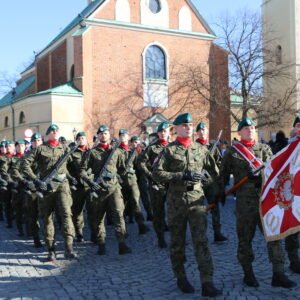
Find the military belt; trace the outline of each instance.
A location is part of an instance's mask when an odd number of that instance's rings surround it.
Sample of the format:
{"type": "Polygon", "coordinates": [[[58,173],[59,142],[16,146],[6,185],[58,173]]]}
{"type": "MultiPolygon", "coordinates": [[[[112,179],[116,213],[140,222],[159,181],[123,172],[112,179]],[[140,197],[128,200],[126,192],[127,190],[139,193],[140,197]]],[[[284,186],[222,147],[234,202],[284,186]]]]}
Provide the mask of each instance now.
{"type": "Polygon", "coordinates": [[[201,184],[199,181],[199,183],[192,185],[193,184],[187,185],[178,185],[170,186],[170,190],[177,192],[185,192],[196,191],[200,191],[201,189],[201,184]]]}

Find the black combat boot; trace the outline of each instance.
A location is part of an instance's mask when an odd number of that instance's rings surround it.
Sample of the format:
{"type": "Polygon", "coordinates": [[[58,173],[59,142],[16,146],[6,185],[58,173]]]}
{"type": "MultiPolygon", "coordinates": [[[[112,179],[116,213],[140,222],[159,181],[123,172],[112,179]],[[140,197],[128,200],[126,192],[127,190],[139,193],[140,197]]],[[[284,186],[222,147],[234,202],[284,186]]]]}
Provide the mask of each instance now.
{"type": "Polygon", "coordinates": [[[186,277],[181,277],[183,278],[177,278],[177,285],[180,290],[184,293],[191,294],[195,292],[194,288],[190,283],[186,277]]]}
{"type": "Polygon", "coordinates": [[[105,255],[106,254],[106,250],[105,243],[99,243],[98,248],[97,255],[105,255]]]}
{"type": "Polygon", "coordinates": [[[42,246],[42,244],[40,240],[39,236],[35,236],[33,240],[34,242],[34,247],[37,248],[41,248],[42,246]]]}
{"type": "Polygon", "coordinates": [[[167,244],[164,238],[164,236],[158,236],[158,244],[159,248],[164,249],[162,248],[167,248],[167,244]]]}
{"type": "Polygon", "coordinates": [[[291,262],[289,267],[291,268],[289,269],[293,270],[291,271],[297,274],[300,274],[300,261],[295,261],[297,262],[291,262]]]}
{"type": "Polygon", "coordinates": [[[139,225],[138,223],[139,233],[140,235],[147,234],[145,233],[149,232],[149,228],[143,223],[140,223],[139,225]]]}
{"type": "Polygon", "coordinates": [[[80,243],[84,242],[84,239],[82,234],[77,234],[76,241],[76,242],[80,243]]]}
{"type": "Polygon", "coordinates": [[[53,262],[56,261],[56,256],[55,247],[53,246],[49,248],[48,251],[47,261],[49,262],[53,262]]]}
{"type": "Polygon", "coordinates": [[[279,287],[288,288],[295,287],[297,284],[291,280],[283,273],[273,273],[273,275],[271,285],[275,287],[279,287]]]}
{"type": "Polygon", "coordinates": [[[229,240],[220,232],[215,232],[214,235],[214,241],[217,242],[223,242],[227,240],[229,240]]]}
{"type": "Polygon", "coordinates": [[[120,242],[119,245],[119,255],[122,255],[132,253],[131,249],[127,246],[125,242],[120,242]]]}
{"type": "Polygon", "coordinates": [[[73,245],[68,244],[65,249],[65,253],[64,255],[66,259],[72,259],[77,258],[77,256],[73,249],[73,245]]]}
{"type": "Polygon", "coordinates": [[[206,283],[202,283],[202,296],[205,297],[216,297],[222,295],[222,291],[216,288],[212,282],[204,282],[206,283]]]}
{"type": "Polygon", "coordinates": [[[256,279],[253,271],[252,266],[246,269],[244,269],[244,280],[243,280],[246,285],[250,287],[258,287],[259,285],[258,281],[256,279]]]}

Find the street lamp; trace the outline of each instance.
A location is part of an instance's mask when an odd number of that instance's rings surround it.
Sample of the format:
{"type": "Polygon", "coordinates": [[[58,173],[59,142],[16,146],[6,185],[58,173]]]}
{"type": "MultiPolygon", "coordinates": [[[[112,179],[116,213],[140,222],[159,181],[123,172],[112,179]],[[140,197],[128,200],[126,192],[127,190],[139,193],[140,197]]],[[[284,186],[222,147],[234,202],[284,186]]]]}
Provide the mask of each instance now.
{"type": "Polygon", "coordinates": [[[76,128],[74,126],[74,129],[72,130],[74,141],[75,142],[76,142],[76,138],[77,132],[76,128]]]}

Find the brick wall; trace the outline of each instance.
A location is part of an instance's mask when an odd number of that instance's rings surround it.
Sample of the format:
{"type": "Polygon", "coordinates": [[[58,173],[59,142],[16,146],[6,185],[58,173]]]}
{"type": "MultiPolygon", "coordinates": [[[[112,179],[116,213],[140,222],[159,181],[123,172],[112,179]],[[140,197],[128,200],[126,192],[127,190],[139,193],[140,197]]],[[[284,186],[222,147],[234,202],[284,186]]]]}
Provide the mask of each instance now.
{"type": "Polygon", "coordinates": [[[52,87],[55,87],[65,83],[67,80],[67,59],[66,61],[67,50],[66,41],[62,42],[59,46],[55,48],[51,54],[51,69],[52,87]]]}
{"type": "Polygon", "coordinates": [[[50,88],[50,55],[48,54],[39,59],[36,65],[36,88],[37,92],[39,92],[50,88]]]}

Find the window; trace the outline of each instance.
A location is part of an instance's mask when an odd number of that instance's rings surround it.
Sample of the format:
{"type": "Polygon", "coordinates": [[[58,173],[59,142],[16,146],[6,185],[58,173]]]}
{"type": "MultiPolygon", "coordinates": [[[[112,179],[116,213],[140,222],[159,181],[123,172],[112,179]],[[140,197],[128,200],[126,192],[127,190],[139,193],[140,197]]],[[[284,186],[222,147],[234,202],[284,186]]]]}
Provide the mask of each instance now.
{"type": "Polygon", "coordinates": [[[151,12],[155,14],[159,13],[161,10],[161,5],[159,0],[149,0],[148,5],[150,6],[148,6],[151,12]]]}
{"type": "Polygon", "coordinates": [[[166,74],[166,62],[165,55],[161,48],[155,45],[151,45],[147,50],[145,60],[145,66],[146,70],[145,75],[145,79],[147,80],[156,79],[154,80],[160,79],[165,80],[167,79],[166,74]]]}
{"type": "Polygon", "coordinates": [[[19,117],[19,124],[25,123],[25,115],[23,111],[21,111],[19,117]]]}
{"type": "Polygon", "coordinates": [[[9,121],[8,116],[5,117],[4,126],[5,128],[9,127],[9,121]]]}
{"type": "Polygon", "coordinates": [[[276,65],[278,65],[282,64],[282,49],[281,45],[278,45],[276,49],[276,65]]]}

